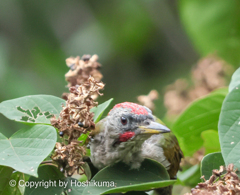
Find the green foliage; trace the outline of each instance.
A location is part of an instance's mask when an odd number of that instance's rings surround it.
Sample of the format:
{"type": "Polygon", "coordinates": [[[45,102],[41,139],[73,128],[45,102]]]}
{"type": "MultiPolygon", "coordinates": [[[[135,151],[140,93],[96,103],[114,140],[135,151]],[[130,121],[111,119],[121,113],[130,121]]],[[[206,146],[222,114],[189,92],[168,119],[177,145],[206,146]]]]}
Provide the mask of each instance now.
{"type": "Polygon", "coordinates": [[[240,127],[240,98],[239,100],[240,94],[240,85],[239,85],[229,93],[223,103],[222,110],[220,115],[219,124],[219,133],[221,148],[222,153],[224,160],[226,164],[233,163],[236,167],[236,168],[240,169],[240,157],[239,153],[240,147],[240,133],[239,135],[240,127]]]}
{"type": "Polygon", "coordinates": [[[146,159],[139,170],[130,170],[130,167],[122,163],[118,163],[113,166],[107,167],[97,173],[88,184],[85,182],[81,182],[75,179],[71,178],[65,178],[63,174],[54,166],[50,166],[46,165],[39,167],[38,172],[39,177],[29,177],[28,183],[38,182],[42,182],[42,186],[38,186],[26,187],[25,194],[34,194],[38,195],[43,194],[60,194],[64,191],[70,195],[81,194],[90,194],[94,195],[114,193],[132,191],[139,191],[150,190],[156,188],[165,187],[173,184],[176,182],[173,180],[169,180],[169,176],[165,168],[160,164],[156,162],[149,159],[146,159]],[[52,185],[48,183],[49,180],[52,181],[52,185]]]}
{"type": "Polygon", "coordinates": [[[0,182],[1,180],[0,185],[0,194],[2,194],[5,189],[6,185],[7,187],[10,180],[13,170],[11,167],[0,166],[0,182]]]}
{"type": "Polygon", "coordinates": [[[219,169],[220,166],[224,165],[224,162],[221,152],[215,152],[217,153],[212,153],[207,155],[202,159],[201,166],[201,174],[204,175],[204,176],[206,180],[209,179],[212,174],[212,170],[217,169],[219,169]]]}
{"type": "Polygon", "coordinates": [[[214,130],[207,130],[203,132],[202,131],[201,136],[204,141],[203,145],[205,149],[205,154],[206,154],[219,151],[221,150],[220,147],[219,139],[218,134],[218,132],[214,130]]]}
{"type": "Polygon", "coordinates": [[[200,168],[198,164],[197,164],[193,166],[184,171],[178,172],[177,176],[178,180],[178,184],[194,187],[192,186],[196,186],[200,181],[200,168]]]}
{"type": "MultiPolygon", "coordinates": [[[[84,188],[79,188],[79,186],[70,186],[71,182],[79,182],[73,178],[65,178],[63,174],[54,166],[43,166],[39,167],[39,165],[49,154],[53,149],[57,140],[57,136],[56,129],[48,125],[42,125],[45,124],[50,124],[50,118],[54,115],[58,117],[59,114],[65,101],[57,97],[44,95],[35,95],[33,96],[28,96],[11,100],[5,101],[0,104],[0,112],[8,118],[17,122],[21,122],[33,124],[32,126],[19,130],[10,137],[9,139],[0,133],[0,143],[2,150],[0,153],[0,165],[6,165],[4,166],[0,166],[0,175],[1,181],[0,190],[1,194],[28,194],[32,193],[37,194],[60,194],[66,191],[70,194],[78,194],[82,192],[84,188]],[[47,181],[52,180],[53,182],[57,182],[61,181],[67,184],[65,188],[56,183],[56,186],[48,187],[27,187],[25,192],[24,182],[28,181],[28,179],[24,173],[31,175],[29,182],[38,181],[47,181]],[[12,179],[16,181],[15,186],[11,187],[8,182],[12,179]],[[12,173],[14,169],[20,172],[12,173]],[[18,185],[20,180],[22,180],[22,185],[18,185]]],[[[90,110],[95,113],[95,122],[99,120],[105,110],[109,105],[113,99],[110,99],[97,107],[90,110]]],[[[91,177],[91,171],[87,174],[91,177]]],[[[85,140],[87,136],[85,135],[85,140]]]]}
{"type": "Polygon", "coordinates": [[[208,55],[210,53],[216,53],[227,61],[236,66],[238,66],[240,62],[240,24],[238,20],[240,13],[238,9],[240,5],[240,2],[235,0],[210,0],[212,1],[204,0],[181,0],[179,4],[181,18],[187,32],[193,43],[198,51],[204,56],[208,55]]]}
{"type": "MultiPolygon", "coordinates": [[[[179,117],[173,125],[173,129],[178,137],[185,155],[190,155],[201,147],[204,147],[206,156],[202,159],[201,166],[201,173],[208,180],[212,174],[212,169],[218,169],[222,165],[234,164],[235,168],[240,168],[240,158],[239,154],[240,146],[239,142],[240,138],[239,134],[240,128],[240,75],[239,69],[233,74],[229,89],[229,93],[226,97],[227,91],[226,89],[220,89],[203,98],[197,100],[190,105],[179,117]]],[[[198,167],[194,166],[182,173],[178,173],[178,179],[181,184],[188,185],[192,185],[186,181],[197,175],[196,168],[198,167]]]]}
{"type": "Polygon", "coordinates": [[[39,177],[38,178],[34,177],[30,177],[28,181],[28,182],[33,184],[35,182],[42,182],[40,181],[46,182],[40,186],[36,187],[36,185],[32,186],[27,186],[25,190],[25,194],[34,194],[39,195],[43,194],[48,195],[56,194],[60,194],[68,189],[63,187],[65,187],[64,183],[65,184],[67,184],[66,180],[63,174],[63,173],[60,172],[58,168],[54,166],[45,165],[40,167],[39,166],[38,173],[39,177]],[[52,186],[48,184],[47,181],[50,181],[49,180],[53,182],[52,186]]]}
{"type": "Polygon", "coordinates": [[[27,129],[22,129],[18,131],[8,139],[8,138],[1,134],[0,135],[0,143],[1,147],[0,158],[0,165],[3,165],[11,167],[18,171],[29,174],[30,175],[37,176],[37,169],[40,163],[47,157],[54,147],[57,139],[56,130],[52,126],[44,125],[36,125],[27,129]]]}
{"type": "Polygon", "coordinates": [[[77,195],[82,194],[82,193],[84,189],[87,184],[83,182],[81,182],[75,179],[70,177],[66,177],[60,172],[58,168],[54,166],[45,165],[40,167],[39,166],[38,173],[39,177],[38,178],[34,177],[30,177],[28,181],[29,185],[27,186],[26,187],[25,191],[25,195],[32,194],[36,195],[40,195],[44,194],[46,195],[50,195],[54,194],[61,195],[62,193],[70,195],[77,195]],[[36,187],[36,183],[39,183],[39,186],[36,187]],[[35,186],[34,184],[35,181],[35,186]]]}
{"type": "Polygon", "coordinates": [[[0,167],[0,194],[3,195],[15,194],[16,195],[22,195],[24,194],[25,186],[23,185],[26,180],[27,182],[28,176],[20,172],[14,172],[13,174],[13,170],[11,167],[1,166],[0,167]]]}
{"type": "Polygon", "coordinates": [[[92,112],[94,113],[94,122],[97,123],[101,118],[103,114],[106,109],[111,103],[113,100],[113,98],[112,98],[107,101],[101,104],[96,107],[92,108],[91,111],[92,112]]]}
{"type": "Polygon", "coordinates": [[[18,195],[24,195],[25,187],[23,184],[24,184],[26,180],[27,181],[28,178],[29,177],[24,174],[20,172],[16,172],[11,175],[10,181],[12,180],[17,181],[15,182],[17,183],[13,182],[17,185],[13,186],[13,187],[8,184],[5,186],[4,191],[2,195],[7,195],[11,194],[18,195]]]}
{"type": "Polygon", "coordinates": [[[91,169],[88,163],[84,163],[82,167],[83,167],[85,174],[88,180],[90,180],[92,178],[92,174],[91,169]]]}
{"type": "Polygon", "coordinates": [[[191,103],[185,111],[181,114],[177,120],[173,125],[172,129],[180,141],[180,145],[183,151],[185,156],[190,156],[195,152],[202,147],[204,142],[201,136],[201,133],[206,130],[212,129],[217,130],[217,125],[222,103],[224,99],[228,89],[221,89],[220,92],[216,91],[202,98],[198,99],[191,103]]]}
{"type": "Polygon", "coordinates": [[[50,119],[53,115],[57,115],[57,117],[62,109],[62,104],[66,103],[65,102],[64,100],[57,97],[52,96],[48,95],[34,95],[32,96],[27,96],[15,99],[4,101],[0,104],[0,113],[1,113],[5,116],[11,120],[14,120],[18,122],[31,123],[37,123],[50,124],[50,119]]]}
{"type": "Polygon", "coordinates": [[[30,177],[28,181],[30,185],[26,186],[25,195],[31,194],[38,195],[43,195],[41,194],[50,195],[55,194],[59,195],[63,193],[65,194],[72,195],[77,195],[81,194],[84,188],[85,187],[81,187],[82,183],[75,179],[70,177],[66,177],[60,172],[58,168],[54,166],[45,165],[40,167],[39,166],[38,173],[39,177],[38,178],[34,177],[30,177]],[[38,187],[36,187],[36,183],[40,183],[38,187]],[[32,184],[33,186],[29,186],[32,184]],[[41,182],[41,187],[40,185],[41,182]],[[34,184],[35,181],[35,185],[34,184]]]}
{"type": "Polygon", "coordinates": [[[231,81],[229,85],[229,92],[230,92],[236,87],[240,84],[240,68],[238,68],[234,73],[232,76],[231,81]]]}
{"type": "Polygon", "coordinates": [[[96,195],[102,194],[117,193],[131,191],[144,191],[167,186],[175,183],[175,181],[169,179],[169,176],[164,166],[155,161],[149,159],[145,159],[140,168],[136,170],[137,169],[130,169],[130,167],[123,163],[118,163],[112,166],[108,166],[97,173],[92,179],[93,181],[106,182],[110,182],[108,183],[114,182],[114,185],[110,185],[110,187],[105,187],[107,186],[102,187],[90,186],[86,187],[83,192],[83,195],[91,194],[96,195]]]}
{"type": "MultiPolygon", "coordinates": [[[[233,75],[231,82],[229,86],[229,93],[226,97],[222,105],[218,126],[220,143],[221,148],[221,152],[211,153],[204,157],[201,163],[201,172],[205,177],[205,179],[209,179],[212,174],[212,169],[218,169],[222,165],[227,165],[233,163],[236,168],[240,169],[240,159],[239,152],[240,148],[239,143],[240,138],[239,134],[240,128],[240,88],[240,81],[239,83],[240,76],[240,72],[238,68],[233,75]]],[[[213,131],[203,132],[208,134],[202,134],[203,139],[205,137],[206,143],[205,141],[205,146],[208,152],[210,152],[209,149],[214,149],[209,147],[218,145],[217,139],[216,132],[213,131]]]]}

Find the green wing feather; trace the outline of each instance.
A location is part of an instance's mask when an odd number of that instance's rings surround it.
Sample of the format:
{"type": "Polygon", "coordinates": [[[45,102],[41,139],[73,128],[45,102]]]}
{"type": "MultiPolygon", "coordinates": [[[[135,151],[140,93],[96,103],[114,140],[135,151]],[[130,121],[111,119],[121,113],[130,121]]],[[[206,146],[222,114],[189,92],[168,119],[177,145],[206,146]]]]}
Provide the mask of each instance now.
{"type": "MultiPolygon", "coordinates": [[[[163,134],[164,138],[159,144],[159,146],[163,148],[165,156],[170,163],[170,169],[168,170],[170,177],[170,178],[174,178],[180,168],[180,164],[181,160],[184,156],[182,151],[180,147],[177,139],[175,135],[171,132],[169,133],[167,133],[163,134]]],[[[161,120],[156,117],[155,120],[157,122],[161,124],[166,126],[161,120]]]]}

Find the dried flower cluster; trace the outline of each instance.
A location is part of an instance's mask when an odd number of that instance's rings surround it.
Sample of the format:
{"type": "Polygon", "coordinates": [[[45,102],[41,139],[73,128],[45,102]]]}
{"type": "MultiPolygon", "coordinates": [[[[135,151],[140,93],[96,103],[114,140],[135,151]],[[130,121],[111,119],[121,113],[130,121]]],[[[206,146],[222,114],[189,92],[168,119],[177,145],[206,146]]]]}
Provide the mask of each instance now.
{"type": "Polygon", "coordinates": [[[74,132],[86,133],[86,128],[93,127],[94,127],[93,117],[93,113],[90,113],[90,109],[95,106],[97,106],[98,103],[93,100],[91,96],[95,93],[102,95],[98,90],[103,89],[104,85],[102,82],[97,82],[93,77],[89,77],[87,81],[83,84],[79,86],[79,85],[74,86],[69,88],[70,92],[68,99],[66,102],[66,106],[64,106],[62,111],[61,111],[59,119],[52,119],[52,125],[59,129],[59,131],[63,132],[68,135],[70,140],[79,138],[79,135],[75,135],[74,132]]]}
{"type": "Polygon", "coordinates": [[[86,151],[84,147],[83,146],[79,146],[79,142],[76,142],[72,141],[71,143],[67,145],[57,142],[55,147],[55,151],[53,155],[52,154],[52,159],[57,163],[60,169],[60,170],[65,172],[66,176],[71,176],[77,171],[78,175],[79,173],[79,169],[83,170],[82,169],[82,165],[84,164],[83,160],[83,156],[86,155],[86,151]]]}
{"type": "Polygon", "coordinates": [[[92,55],[83,55],[81,59],[78,55],[76,58],[72,57],[66,59],[66,62],[67,66],[71,69],[65,74],[65,78],[67,82],[68,80],[68,87],[84,84],[88,79],[90,75],[91,76],[97,81],[101,81],[102,77],[103,77],[101,73],[97,70],[102,66],[96,61],[98,60],[98,56],[96,55],[90,56],[92,55]]]}
{"type": "Polygon", "coordinates": [[[89,77],[84,84],[80,85],[73,86],[69,88],[70,92],[67,98],[66,104],[63,108],[58,119],[57,120],[54,116],[51,120],[51,124],[55,127],[59,129],[60,135],[67,139],[67,145],[65,142],[61,143],[56,143],[56,148],[52,158],[58,165],[66,171],[67,175],[73,174],[75,170],[79,170],[79,169],[83,163],[82,160],[83,155],[85,155],[86,151],[85,147],[78,145],[81,143],[77,140],[81,135],[86,133],[95,128],[95,125],[93,119],[94,114],[90,112],[90,109],[99,104],[92,99],[92,95],[96,93],[102,95],[99,91],[104,88],[104,83],[96,81],[93,77],[89,77]]]}
{"type": "MultiPolygon", "coordinates": [[[[99,69],[101,66],[102,65],[97,62],[99,56],[95,55],[91,56],[92,55],[83,55],[81,59],[78,55],[76,58],[72,57],[66,59],[66,62],[67,66],[71,69],[65,74],[65,78],[68,83],[68,85],[66,86],[70,87],[83,84],[87,81],[90,76],[94,78],[97,82],[100,82],[103,76],[102,75],[99,70],[99,69]]],[[[67,100],[68,93],[63,93],[62,98],[63,96],[63,99],[67,100]]],[[[99,94],[95,93],[93,95],[92,93],[92,98],[95,99],[99,96],[97,95],[99,94]]]]}
{"type": "Polygon", "coordinates": [[[164,96],[164,103],[167,109],[167,115],[172,116],[177,115],[183,111],[189,103],[198,98],[209,93],[214,90],[218,88],[226,86],[226,77],[231,75],[232,70],[231,66],[227,65],[224,61],[215,56],[211,55],[199,61],[196,67],[192,72],[192,80],[194,86],[190,87],[188,81],[184,79],[179,79],[173,84],[168,86],[166,92],[164,96]]]}
{"type": "Polygon", "coordinates": [[[137,97],[137,99],[139,102],[141,104],[147,107],[152,110],[156,109],[155,108],[154,102],[153,101],[158,99],[158,92],[155,90],[151,90],[148,95],[142,95],[137,97]]]}
{"type": "Polygon", "coordinates": [[[229,164],[227,168],[226,169],[226,174],[225,172],[224,174],[225,170],[224,166],[220,166],[220,170],[213,170],[212,175],[210,178],[203,183],[199,183],[196,187],[192,189],[190,193],[184,194],[187,195],[240,195],[240,181],[237,174],[236,175],[236,170],[233,170],[234,166],[233,164],[229,164]]]}

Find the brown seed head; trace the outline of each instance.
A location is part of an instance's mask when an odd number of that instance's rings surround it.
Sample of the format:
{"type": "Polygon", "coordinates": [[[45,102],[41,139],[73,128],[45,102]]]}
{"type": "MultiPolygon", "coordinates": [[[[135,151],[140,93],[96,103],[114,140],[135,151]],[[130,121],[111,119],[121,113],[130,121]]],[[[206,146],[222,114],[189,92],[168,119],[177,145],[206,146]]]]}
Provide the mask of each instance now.
{"type": "MultiPolygon", "coordinates": [[[[93,77],[89,76],[82,84],[74,86],[70,86],[69,89],[70,93],[66,97],[66,105],[61,106],[63,107],[57,120],[55,116],[51,120],[51,124],[58,129],[63,137],[63,143],[56,143],[55,151],[51,158],[58,164],[59,168],[63,170],[67,176],[71,176],[74,172],[79,170],[83,164],[83,157],[86,153],[86,146],[77,140],[81,135],[92,131],[95,127],[93,118],[94,114],[89,110],[99,104],[92,99],[93,94],[103,95],[98,91],[104,88],[104,84],[102,82],[96,81],[93,77]]],[[[89,56],[85,56],[83,63],[78,59],[68,59],[67,64],[71,64],[74,60],[75,64],[73,67],[82,65],[87,66],[93,65],[97,67],[96,61],[96,57],[89,58],[89,56]]]]}

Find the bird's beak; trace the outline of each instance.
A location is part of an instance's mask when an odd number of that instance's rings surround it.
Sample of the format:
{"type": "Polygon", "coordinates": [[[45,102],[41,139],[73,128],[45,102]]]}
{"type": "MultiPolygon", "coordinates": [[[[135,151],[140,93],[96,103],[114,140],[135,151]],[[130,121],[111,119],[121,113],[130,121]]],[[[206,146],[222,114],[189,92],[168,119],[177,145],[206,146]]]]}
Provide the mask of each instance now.
{"type": "Polygon", "coordinates": [[[166,133],[170,132],[170,129],[163,125],[159,123],[151,121],[149,125],[142,126],[138,126],[140,127],[138,128],[142,130],[140,134],[155,134],[166,133]]]}

